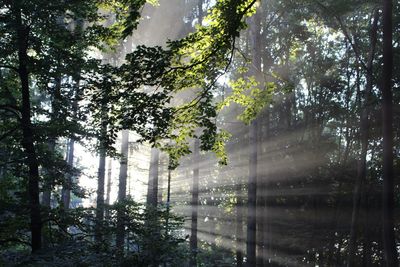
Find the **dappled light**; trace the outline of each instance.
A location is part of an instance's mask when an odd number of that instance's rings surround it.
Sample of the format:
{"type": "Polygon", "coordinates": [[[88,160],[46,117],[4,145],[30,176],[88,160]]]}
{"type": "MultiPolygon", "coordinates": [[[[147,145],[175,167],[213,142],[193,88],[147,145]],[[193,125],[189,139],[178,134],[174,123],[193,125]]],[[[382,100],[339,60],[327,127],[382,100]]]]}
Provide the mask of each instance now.
{"type": "Polygon", "coordinates": [[[399,185],[400,161],[400,64],[400,2],[390,0],[368,1],[195,0],[97,0],[55,1],[33,0],[20,1],[2,0],[0,7],[0,266],[35,266],[244,267],[289,266],[398,266],[400,249],[399,185]]]}

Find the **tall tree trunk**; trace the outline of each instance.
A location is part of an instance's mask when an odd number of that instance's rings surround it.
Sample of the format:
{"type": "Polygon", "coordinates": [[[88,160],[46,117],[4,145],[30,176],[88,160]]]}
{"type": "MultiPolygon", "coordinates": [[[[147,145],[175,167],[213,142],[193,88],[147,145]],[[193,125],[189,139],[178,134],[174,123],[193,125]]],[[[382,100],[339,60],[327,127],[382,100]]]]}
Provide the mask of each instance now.
{"type": "Polygon", "coordinates": [[[152,148],[151,151],[151,157],[149,171],[148,191],[147,192],[147,205],[151,206],[156,207],[158,202],[157,200],[158,196],[158,189],[159,167],[159,150],[156,148],[152,148]]]}
{"type": "Polygon", "coordinates": [[[169,220],[170,206],[171,188],[171,173],[172,171],[170,165],[171,167],[171,160],[169,157],[168,170],[167,187],[167,193],[166,210],[166,227],[166,232],[168,232],[169,226],[169,220]]]}
{"type": "MultiPolygon", "coordinates": [[[[54,182],[54,175],[51,171],[47,171],[46,169],[46,173],[48,176],[43,185],[42,204],[45,207],[49,210],[51,207],[51,193],[54,182]]],[[[51,155],[53,155],[55,150],[55,139],[51,139],[53,140],[49,140],[47,144],[49,153],[51,155]]]]}
{"type": "Polygon", "coordinates": [[[393,158],[393,106],[392,83],[393,58],[392,35],[392,0],[383,0],[383,56],[382,97],[383,95],[382,104],[383,136],[383,194],[382,198],[383,212],[383,233],[384,255],[386,266],[398,266],[398,257],[397,253],[394,229],[394,181],[393,158]]]}
{"type": "Polygon", "coordinates": [[[19,63],[18,70],[21,86],[22,105],[21,110],[21,124],[23,136],[22,141],[22,147],[24,148],[26,155],[26,162],[28,166],[28,189],[30,213],[30,223],[31,237],[32,253],[42,248],[41,234],[42,230],[42,222],[40,210],[39,193],[39,166],[34,143],[34,134],[32,129],[31,116],[31,108],[29,82],[28,59],[27,51],[28,47],[29,32],[29,28],[23,24],[21,10],[19,1],[16,1],[13,5],[13,11],[15,15],[16,25],[18,52],[18,59],[19,63]]]}
{"type": "MultiPolygon", "coordinates": [[[[72,77],[75,84],[73,88],[74,99],[72,105],[72,118],[75,123],[77,118],[79,99],[82,93],[80,89],[81,70],[80,67],[72,77]]],[[[62,199],[65,211],[70,208],[71,196],[71,188],[74,182],[73,180],[73,176],[67,173],[65,184],[62,189],[62,199]]],[[[69,166],[73,168],[74,154],[75,141],[72,137],[69,141],[69,148],[66,161],[69,166]]],[[[83,24],[84,24],[82,19],[76,19],[76,26],[75,31],[82,33],[83,24]]]]}
{"type": "Polygon", "coordinates": [[[157,203],[162,203],[163,199],[164,177],[165,169],[165,165],[163,164],[164,160],[163,160],[164,158],[162,154],[160,156],[159,163],[159,167],[160,169],[158,178],[158,182],[159,188],[157,198],[157,203]]]}
{"type": "MultiPolygon", "coordinates": [[[[257,243],[256,256],[257,254],[256,263],[256,267],[264,267],[264,251],[265,245],[264,241],[265,235],[264,237],[265,229],[264,219],[265,213],[265,181],[260,178],[265,176],[257,175],[257,192],[256,207],[257,205],[256,212],[256,218],[257,220],[256,225],[257,231],[256,229],[257,235],[257,243]]],[[[258,128],[258,135],[257,139],[260,140],[256,143],[259,143],[258,148],[258,155],[261,155],[262,151],[261,142],[260,138],[261,124],[258,128]]]]}
{"type": "MultiPolygon", "coordinates": [[[[120,163],[119,183],[118,198],[118,202],[123,202],[126,198],[127,173],[128,167],[129,145],[129,130],[123,130],[122,132],[121,149],[121,153],[122,157],[120,163]]],[[[122,210],[118,210],[117,217],[117,224],[116,243],[117,249],[121,252],[123,252],[125,235],[124,211],[122,210]]]]}
{"type": "MultiPolygon", "coordinates": [[[[248,267],[252,267],[256,266],[256,219],[257,173],[257,158],[258,142],[257,138],[258,132],[258,123],[257,119],[254,119],[249,126],[249,167],[248,190],[248,200],[247,223],[247,239],[246,243],[247,265],[248,267]]],[[[250,26],[251,36],[250,40],[251,44],[252,58],[252,65],[251,74],[255,75],[257,79],[261,66],[261,55],[259,54],[261,50],[260,36],[261,30],[260,10],[258,9],[256,14],[252,18],[250,26]]]]}
{"type": "Polygon", "coordinates": [[[237,200],[236,209],[236,266],[238,267],[242,267],[243,265],[243,203],[242,190],[242,186],[239,182],[236,186],[236,196],[237,200]]]}
{"type": "Polygon", "coordinates": [[[193,156],[194,160],[193,178],[191,208],[192,208],[191,221],[191,228],[190,245],[191,257],[190,262],[190,266],[197,266],[197,251],[198,249],[197,244],[198,240],[197,239],[198,215],[199,193],[199,155],[199,148],[200,144],[197,138],[194,143],[194,152],[193,156]]]}
{"type": "MultiPolygon", "coordinates": [[[[194,155],[193,153],[194,162],[192,188],[192,192],[191,207],[192,211],[191,218],[191,228],[190,245],[190,249],[191,253],[189,265],[193,267],[197,266],[198,238],[197,239],[198,217],[199,191],[199,164],[198,164],[200,157],[199,155],[200,143],[197,138],[194,142],[194,155]]],[[[198,24],[202,26],[203,18],[203,0],[198,0],[197,4],[198,6],[198,24]]]]}
{"type": "MultiPolygon", "coordinates": [[[[66,179],[66,183],[63,187],[62,192],[62,198],[65,210],[69,209],[70,205],[71,197],[71,188],[74,181],[72,175],[68,174],[67,175],[66,179]]],[[[80,80],[80,70],[77,75],[78,76],[74,77],[75,83],[75,89],[74,93],[75,97],[72,106],[72,112],[73,120],[76,120],[77,113],[78,109],[78,105],[79,95],[81,94],[79,86],[80,80]]],[[[68,165],[73,168],[74,156],[75,140],[71,138],[69,141],[68,151],[66,160],[68,165]]]]}
{"type": "Polygon", "coordinates": [[[370,50],[368,58],[366,73],[366,84],[364,98],[364,103],[361,108],[360,125],[361,152],[358,163],[357,176],[353,196],[353,208],[349,242],[348,265],[350,267],[356,265],[356,256],[355,254],[357,246],[357,233],[359,224],[358,221],[362,195],[365,188],[367,173],[367,163],[366,159],[368,150],[369,130],[369,120],[371,101],[371,97],[373,86],[373,63],[377,38],[377,31],[379,15],[378,10],[375,10],[373,18],[373,22],[370,31],[370,50]]]}
{"type": "MultiPolygon", "coordinates": [[[[272,244],[271,232],[270,227],[270,218],[269,214],[270,214],[268,206],[268,200],[269,194],[268,194],[270,187],[272,183],[267,180],[269,180],[268,176],[270,170],[267,170],[267,177],[265,178],[264,185],[264,196],[263,194],[264,202],[264,247],[263,254],[264,264],[267,265],[267,261],[268,263],[270,256],[271,258],[270,248],[272,244]]],[[[264,140],[268,143],[270,136],[270,115],[271,113],[269,109],[267,109],[265,119],[265,126],[266,124],[265,135],[264,140]]],[[[268,156],[267,162],[268,161],[270,165],[268,166],[272,166],[272,156],[271,158],[269,153],[268,156]]],[[[269,147],[268,145],[267,147],[267,152],[265,153],[268,153],[269,147]]]]}
{"type": "Polygon", "coordinates": [[[107,118],[106,111],[104,107],[102,107],[103,111],[102,117],[102,123],[100,137],[99,165],[98,170],[98,175],[97,196],[96,205],[95,240],[97,242],[102,242],[103,239],[102,228],[104,217],[104,200],[105,178],[106,152],[104,141],[105,136],[107,132],[107,118]]]}
{"type": "MultiPolygon", "coordinates": [[[[54,185],[55,178],[54,173],[50,170],[45,170],[48,176],[45,180],[43,184],[42,205],[48,209],[52,208],[51,207],[51,192],[54,185]]],[[[51,104],[52,106],[51,121],[56,122],[59,118],[60,107],[61,95],[61,74],[58,75],[55,79],[54,97],[51,104]]],[[[54,155],[56,143],[56,137],[50,136],[47,143],[49,155],[54,155]]]]}
{"type": "MultiPolygon", "coordinates": [[[[62,200],[64,209],[67,210],[70,208],[71,196],[71,189],[73,181],[72,180],[72,175],[68,174],[67,175],[66,180],[66,184],[63,186],[62,191],[62,200]]],[[[67,164],[71,167],[73,167],[74,153],[74,148],[75,144],[74,140],[70,139],[69,141],[67,157],[67,164]]]]}
{"type": "Polygon", "coordinates": [[[247,263],[246,267],[254,267],[256,264],[256,199],[257,189],[256,191],[257,183],[257,131],[258,125],[257,120],[253,120],[250,126],[249,133],[249,148],[250,152],[249,159],[249,167],[248,190],[247,218],[247,236],[246,245],[247,263]]]}
{"type": "Polygon", "coordinates": [[[106,196],[105,203],[108,205],[110,205],[111,201],[110,197],[111,193],[112,179],[112,160],[113,159],[109,158],[107,166],[107,183],[106,196]]]}

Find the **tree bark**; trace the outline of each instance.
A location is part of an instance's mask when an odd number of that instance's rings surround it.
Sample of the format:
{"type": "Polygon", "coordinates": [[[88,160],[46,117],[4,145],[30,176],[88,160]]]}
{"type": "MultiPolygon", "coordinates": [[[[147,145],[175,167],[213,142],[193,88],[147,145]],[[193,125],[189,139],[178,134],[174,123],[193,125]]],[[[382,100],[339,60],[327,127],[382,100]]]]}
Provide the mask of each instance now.
{"type": "MultiPolygon", "coordinates": [[[[118,202],[123,202],[126,198],[127,173],[128,167],[129,145],[129,130],[123,130],[122,132],[121,149],[121,153],[122,157],[120,162],[119,185],[118,198],[118,202]]],[[[117,224],[116,243],[117,249],[122,253],[124,246],[125,233],[124,211],[122,210],[118,210],[117,217],[117,224]]]]}
{"type": "Polygon", "coordinates": [[[106,198],[105,203],[108,205],[110,205],[111,202],[110,197],[111,193],[112,179],[112,160],[110,157],[108,161],[107,178],[107,183],[106,198]]]}
{"type": "MultiPolygon", "coordinates": [[[[48,176],[45,180],[43,184],[42,205],[48,209],[52,208],[51,207],[51,192],[53,188],[55,179],[54,174],[51,170],[45,170],[48,176]]],[[[61,74],[57,74],[59,75],[55,79],[55,88],[54,97],[52,100],[52,107],[51,120],[54,122],[58,121],[60,109],[61,93],[61,74]]],[[[56,143],[56,137],[52,136],[49,136],[49,141],[47,142],[49,154],[54,155],[56,143]]]]}
{"type": "Polygon", "coordinates": [[[392,75],[393,68],[392,25],[392,0],[383,0],[383,58],[382,93],[382,109],[383,131],[383,194],[382,198],[383,212],[383,233],[384,255],[386,266],[398,266],[398,257],[397,253],[394,229],[394,181],[393,158],[393,110],[392,75]]]}
{"type": "MultiPolygon", "coordinates": [[[[75,82],[74,88],[74,99],[72,105],[72,113],[73,111],[72,117],[75,122],[77,119],[78,105],[78,101],[81,94],[80,88],[81,72],[80,68],[72,77],[75,82]]],[[[71,196],[71,188],[73,183],[74,183],[72,175],[67,174],[66,178],[66,182],[62,189],[62,198],[65,211],[70,208],[71,196]]],[[[69,148],[67,156],[67,164],[71,167],[73,167],[74,156],[74,152],[75,140],[71,138],[69,141],[69,148]]],[[[76,22],[76,28],[82,30],[83,24],[83,20],[79,18],[76,22]]]]}
{"type": "MultiPolygon", "coordinates": [[[[198,216],[199,194],[199,165],[198,163],[200,159],[199,153],[200,143],[197,138],[194,142],[194,155],[193,153],[194,160],[192,192],[191,206],[192,210],[191,219],[191,225],[190,248],[191,253],[189,265],[193,267],[197,266],[198,242],[197,234],[198,222],[198,216]]],[[[202,26],[203,18],[203,0],[198,0],[197,4],[198,6],[198,24],[202,26]]]]}
{"type": "MultiPolygon", "coordinates": [[[[257,222],[256,214],[257,184],[257,163],[258,137],[257,139],[258,131],[258,123],[257,119],[254,119],[249,126],[249,167],[248,190],[248,199],[247,222],[247,239],[246,241],[247,267],[252,267],[256,266],[256,220],[257,222]]],[[[261,29],[261,23],[258,9],[257,12],[252,18],[250,26],[251,38],[250,37],[252,56],[252,67],[250,72],[258,78],[261,67],[261,55],[259,54],[261,50],[261,41],[260,37],[261,29]]]]}
{"type": "Polygon", "coordinates": [[[147,200],[146,199],[147,205],[151,206],[156,207],[158,202],[158,182],[159,174],[159,150],[156,148],[152,148],[151,151],[151,158],[149,170],[149,179],[148,183],[147,200]]]}
{"type": "Polygon", "coordinates": [[[164,177],[163,179],[165,172],[165,164],[163,164],[164,160],[163,160],[164,158],[162,154],[160,156],[159,163],[159,167],[160,169],[158,179],[158,184],[159,186],[157,198],[157,203],[162,203],[163,201],[163,195],[164,181],[164,177]]]}
{"type": "Polygon", "coordinates": [[[257,189],[256,191],[257,183],[257,173],[256,175],[257,167],[257,132],[258,124],[255,119],[250,125],[249,134],[249,148],[250,152],[249,159],[249,167],[248,190],[247,218],[247,236],[246,245],[247,263],[246,267],[254,267],[256,264],[256,199],[257,189]]]}
{"type": "Polygon", "coordinates": [[[104,145],[104,137],[107,132],[107,127],[106,112],[103,106],[103,113],[102,126],[100,140],[99,162],[98,173],[97,197],[96,204],[96,214],[95,237],[95,242],[102,242],[103,238],[102,230],[102,226],[104,218],[104,199],[105,179],[105,175],[106,153],[106,149],[104,145]]]}
{"type": "Polygon", "coordinates": [[[28,57],[27,53],[29,34],[29,28],[25,25],[23,25],[20,5],[18,0],[13,4],[13,11],[15,15],[16,23],[18,54],[18,59],[19,63],[18,70],[21,86],[22,105],[21,110],[21,124],[23,136],[22,141],[22,146],[24,149],[27,157],[26,162],[28,166],[28,191],[29,197],[30,219],[32,253],[38,251],[42,246],[41,236],[42,234],[42,223],[39,198],[39,166],[36,152],[34,144],[34,133],[32,128],[31,115],[31,105],[29,84],[28,57]]]}
{"type": "Polygon", "coordinates": [[[198,242],[197,238],[198,216],[199,192],[199,158],[200,160],[199,153],[199,148],[200,144],[197,138],[194,143],[194,152],[193,156],[194,160],[193,178],[191,208],[192,208],[191,221],[191,228],[190,245],[191,257],[190,262],[190,266],[197,267],[197,252],[198,248],[197,243],[198,242]]]}
{"type": "MultiPolygon", "coordinates": [[[[42,205],[48,209],[52,208],[51,207],[51,193],[54,182],[54,180],[53,173],[50,171],[46,171],[47,175],[51,176],[49,177],[48,177],[46,181],[43,184],[42,204],[42,205]]],[[[47,142],[48,149],[51,155],[53,155],[55,150],[55,139],[53,139],[47,142]]]]}
{"type": "MultiPolygon", "coordinates": [[[[64,209],[67,210],[70,208],[71,196],[71,187],[73,182],[70,174],[67,174],[66,181],[66,185],[63,186],[62,193],[62,200],[64,209]]],[[[74,140],[70,139],[69,141],[67,159],[67,164],[72,167],[73,167],[74,153],[74,147],[75,143],[74,140]]]]}
{"type": "Polygon", "coordinates": [[[240,183],[236,184],[236,196],[237,200],[236,209],[236,266],[238,267],[242,267],[243,265],[243,203],[242,190],[242,186],[240,183]]]}

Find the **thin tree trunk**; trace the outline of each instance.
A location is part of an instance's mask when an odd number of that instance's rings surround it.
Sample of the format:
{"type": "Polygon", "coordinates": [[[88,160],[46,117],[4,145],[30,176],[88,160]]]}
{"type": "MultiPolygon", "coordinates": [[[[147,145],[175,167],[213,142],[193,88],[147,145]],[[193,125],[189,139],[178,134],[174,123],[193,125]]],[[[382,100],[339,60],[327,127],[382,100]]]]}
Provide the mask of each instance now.
{"type": "MultiPolygon", "coordinates": [[[[249,167],[248,190],[248,200],[247,223],[247,238],[246,245],[247,263],[247,267],[252,267],[256,266],[256,219],[257,173],[257,158],[258,142],[257,138],[258,130],[258,124],[257,119],[254,119],[249,126],[249,167]]],[[[257,12],[254,16],[250,26],[251,35],[250,42],[251,40],[252,60],[252,66],[251,73],[258,78],[261,67],[261,55],[259,54],[261,45],[260,41],[261,25],[259,10],[257,12]]]]}
{"type": "MultiPolygon", "coordinates": [[[[111,201],[110,197],[111,193],[112,179],[112,160],[113,159],[109,158],[107,166],[107,182],[106,197],[105,201],[106,205],[110,205],[111,201]]],[[[106,213],[106,217],[110,216],[109,215],[109,210],[107,209],[106,213]]]]}
{"type": "Polygon", "coordinates": [[[369,218],[370,214],[369,209],[370,208],[369,201],[369,195],[370,191],[368,186],[367,184],[365,189],[364,187],[364,191],[362,196],[363,208],[363,218],[362,216],[363,222],[364,233],[363,252],[363,266],[368,267],[372,266],[371,243],[371,228],[370,230],[371,225],[368,218],[369,218]]]}
{"type": "Polygon", "coordinates": [[[367,80],[363,105],[360,118],[360,131],[361,151],[358,165],[356,182],[353,197],[353,206],[351,226],[349,243],[348,262],[348,266],[351,267],[356,264],[356,254],[357,242],[358,220],[360,208],[361,198],[363,193],[366,181],[367,171],[367,164],[366,160],[368,148],[369,132],[369,117],[371,102],[371,97],[373,86],[373,62],[377,37],[377,30],[379,15],[378,9],[374,13],[372,26],[370,30],[370,50],[368,58],[366,80],[367,80]]]}
{"type": "MultiPolygon", "coordinates": [[[[78,70],[72,77],[75,82],[74,89],[74,99],[72,105],[72,117],[73,121],[77,121],[78,103],[81,93],[80,89],[81,69],[78,70]]],[[[66,178],[66,182],[62,189],[62,198],[65,210],[68,210],[70,208],[71,196],[71,189],[74,182],[73,179],[73,175],[67,174],[66,178]]],[[[73,167],[74,155],[75,140],[71,138],[69,141],[69,147],[67,160],[67,164],[71,167],[73,167]]],[[[83,19],[78,19],[76,22],[76,31],[82,31],[83,23],[83,19]]]]}
{"type": "Polygon", "coordinates": [[[393,158],[393,106],[392,83],[393,59],[392,34],[392,0],[383,0],[383,56],[382,97],[383,95],[382,104],[383,136],[383,194],[382,198],[383,212],[383,233],[384,255],[386,266],[398,266],[398,257],[397,253],[394,229],[394,181],[393,158]]]}
{"type": "MultiPolygon", "coordinates": [[[[47,170],[46,168],[45,172],[46,176],[45,181],[44,181],[42,186],[43,190],[42,197],[42,205],[45,209],[45,214],[43,214],[44,220],[48,218],[50,218],[51,204],[51,193],[54,185],[55,179],[55,175],[54,173],[51,169],[47,170]]],[[[49,222],[47,230],[48,234],[44,234],[42,238],[42,246],[45,248],[49,247],[49,245],[51,241],[51,223],[49,222]]],[[[49,138],[51,139],[47,142],[48,150],[48,151],[50,155],[54,155],[56,142],[55,143],[55,138],[49,138]]]]}
{"type": "Polygon", "coordinates": [[[159,150],[156,148],[152,148],[151,151],[151,157],[149,171],[148,191],[147,192],[147,205],[152,205],[150,206],[157,207],[158,189],[159,167],[159,150]]]}
{"type": "Polygon", "coordinates": [[[256,263],[256,191],[257,193],[256,187],[257,187],[256,183],[257,177],[256,173],[257,165],[257,127],[257,121],[255,120],[250,124],[249,135],[249,147],[250,151],[249,160],[249,167],[248,192],[247,229],[246,253],[247,255],[247,267],[254,267],[256,263]]]}
{"type": "MultiPolygon", "coordinates": [[[[55,79],[54,97],[52,100],[52,107],[51,120],[55,122],[59,119],[60,106],[61,96],[61,74],[57,74],[59,75],[55,79]]],[[[52,208],[51,207],[51,192],[53,188],[55,179],[54,174],[51,170],[45,170],[47,175],[50,176],[44,181],[43,186],[42,205],[48,209],[52,208]]],[[[48,146],[48,150],[50,155],[54,155],[56,143],[56,137],[49,137],[49,141],[47,142],[48,146]]]]}
{"type": "Polygon", "coordinates": [[[193,156],[194,160],[193,178],[191,208],[192,208],[191,221],[191,228],[190,245],[191,257],[190,262],[190,266],[197,266],[197,249],[198,251],[197,242],[198,242],[197,238],[198,216],[199,192],[199,148],[200,144],[197,138],[194,143],[194,152],[193,156]]]}
{"type": "MultiPolygon", "coordinates": [[[[200,143],[197,138],[194,142],[194,152],[193,156],[194,160],[192,192],[191,207],[192,211],[191,218],[191,225],[190,248],[191,253],[189,265],[193,267],[197,266],[198,240],[197,236],[198,220],[198,215],[199,193],[199,166],[198,162],[200,158],[199,153],[200,143]]],[[[198,6],[198,24],[202,26],[203,18],[203,0],[198,0],[197,4],[198,6]]]]}
{"type": "Polygon", "coordinates": [[[17,42],[18,48],[18,58],[19,64],[18,69],[21,85],[22,106],[21,109],[21,123],[23,136],[22,141],[22,146],[24,149],[27,156],[26,162],[29,168],[28,189],[30,213],[30,223],[31,237],[32,253],[42,248],[41,234],[42,230],[42,222],[40,210],[39,193],[39,166],[34,143],[34,134],[32,129],[31,116],[31,108],[29,82],[29,74],[27,66],[28,62],[28,56],[27,54],[29,34],[29,28],[22,23],[22,16],[18,0],[13,4],[16,21],[17,42]]]}
{"type": "Polygon", "coordinates": [[[169,158],[168,171],[167,188],[167,194],[166,211],[167,215],[166,218],[166,231],[168,234],[169,226],[169,220],[170,206],[171,188],[171,173],[172,171],[170,167],[171,165],[171,161],[169,158]]]}
{"type": "Polygon", "coordinates": [[[103,239],[102,228],[104,217],[104,199],[105,179],[105,175],[106,153],[106,149],[104,145],[104,138],[107,132],[107,127],[106,112],[102,106],[103,112],[102,126],[100,137],[99,165],[98,170],[98,180],[97,191],[96,210],[96,214],[95,237],[95,242],[102,242],[103,239]]]}
{"type": "MultiPolygon", "coordinates": [[[[64,209],[67,210],[70,208],[71,194],[71,188],[74,181],[72,175],[67,175],[66,180],[66,184],[67,185],[63,186],[62,193],[62,198],[64,206],[64,209]]],[[[74,78],[76,83],[75,86],[75,98],[72,105],[73,113],[73,119],[76,120],[77,113],[78,107],[78,100],[80,93],[79,89],[80,77],[80,72],[78,72],[78,76],[74,78]]],[[[74,156],[75,140],[71,139],[70,138],[69,142],[67,158],[67,164],[71,167],[73,167],[74,160],[74,156]]]]}
{"type": "MultiPolygon", "coordinates": [[[[120,162],[119,185],[118,198],[118,202],[123,202],[126,198],[127,173],[128,166],[129,142],[129,130],[123,130],[122,132],[121,149],[121,153],[122,157],[120,162]]],[[[123,252],[125,235],[124,211],[122,210],[118,210],[117,217],[117,224],[116,243],[117,249],[121,252],[123,252]]]]}
{"type": "Polygon", "coordinates": [[[239,182],[236,186],[236,196],[237,200],[236,209],[236,266],[238,267],[242,267],[243,265],[243,203],[242,190],[242,186],[239,182]]]}
{"type": "MultiPolygon", "coordinates": [[[[264,239],[265,238],[264,234],[265,226],[264,222],[265,210],[265,196],[264,198],[265,192],[265,181],[261,180],[261,176],[257,175],[257,184],[258,188],[257,192],[256,207],[257,205],[256,211],[257,225],[256,223],[257,231],[257,247],[256,256],[257,254],[256,263],[256,267],[264,267],[264,250],[265,246],[264,239]]],[[[260,145],[258,145],[258,154],[261,155],[262,151],[261,146],[262,142],[258,142],[260,145]]],[[[260,133],[260,126],[258,132],[260,133]]],[[[262,135],[258,135],[258,139],[259,137],[262,135]]]]}
{"type": "MultiPolygon", "coordinates": [[[[64,210],[68,210],[70,208],[71,196],[71,189],[73,181],[72,180],[72,175],[68,174],[67,174],[65,187],[64,185],[62,191],[62,199],[64,210]]],[[[69,141],[67,157],[67,164],[71,167],[73,167],[74,153],[74,148],[75,144],[74,140],[70,139],[69,141]]]]}
{"type": "Polygon", "coordinates": [[[164,162],[163,158],[164,158],[162,154],[161,154],[159,162],[160,162],[159,165],[160,170],[158,180],[159,180],[158,182],[159,186],[157,199],[157,203],[162,203],[163,199],[162,197],[163,197],[164,179],[165,165],[162,163],[164,162]]]}
{"type": "MultiPolygon", "coordinates": [[[[262,253],[263,261],[264,265],[268,265],[269,259],[271,254],[270,251],[271,242],[270,231],[270,219],[268,205],[268,190],[271,184],[268,180],[269,174],[269,170],[265,172],[267,176],[264,181],[263,206],[264,204],[263,213],[263,224],[264,236],[263,245],[264,247],[262,253]]],[[[264,137],[264,142],[268,143],[270,136],[270,116],[271,112],[269,108],[268,108],[265,115],[265,123],[264,121],[266,127],[264,137]]],[[[266,162],[269,162],[268,166],[272,166],[272,158],[268,152],[265,153],[266,157],[266,162]]],[[[267,152],[269,148],[267,145],[267,152]]]]}
{"type": "MultiPolygon", "coordinates": [[[[53,174],[51,171],[46,171],[46,174],[51,177],[47,177],[47,178],[43,185],[42,204],[42,205],[48,209],[52,208],[51,207],[51,191],[54,183],[54,179],[53,174]]],[[[55,146],[55,140],[53,139],[47,142],[49,143],[47,144],[49,152],[51,153],[48,153],[52,155],[54,154],[55,146]]]]}

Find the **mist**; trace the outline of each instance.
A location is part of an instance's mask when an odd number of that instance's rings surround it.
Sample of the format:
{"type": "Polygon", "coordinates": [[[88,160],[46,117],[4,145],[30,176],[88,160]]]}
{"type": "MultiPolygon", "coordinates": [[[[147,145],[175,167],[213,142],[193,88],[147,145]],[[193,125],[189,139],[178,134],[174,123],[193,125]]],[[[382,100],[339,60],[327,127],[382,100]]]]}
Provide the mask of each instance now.
{"type": "Polygon", "coordinates": [[[398,266],[399,253],[400,93],[399,51],[400,1],[383,0],[381,4],[346,2],[281,1],[185,0],[83,2],[43,4],[34,0],[24,3],[1,3],[0,11],[0,121],[0,266],[151,266],[155,267],[236,266],[240,267],[293,266],[398,266]]]}

